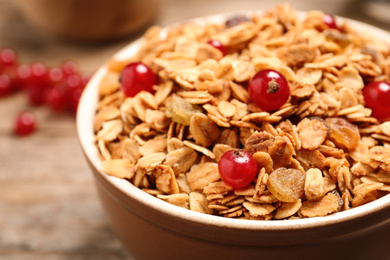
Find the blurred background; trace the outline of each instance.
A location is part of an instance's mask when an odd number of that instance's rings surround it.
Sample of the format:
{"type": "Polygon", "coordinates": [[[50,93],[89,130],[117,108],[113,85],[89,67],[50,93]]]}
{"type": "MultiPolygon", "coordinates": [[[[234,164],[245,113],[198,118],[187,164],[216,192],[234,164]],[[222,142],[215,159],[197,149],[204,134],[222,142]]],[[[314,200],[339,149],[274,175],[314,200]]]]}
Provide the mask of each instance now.
{"type": "MultiPolygon", "coordinates": [[[[99,204],[90,172],[87,166],[78,143],[73,113],[59,113],[45,106],[32,106],[27,100],[25,93],[20,91],[0,98],[0,259],[108,259],[131,259],[130,255],[126,253],[110,230],[99,204]],[[36,130],[28,136],[22,137],[13,134],[13,129],[17,115],[24,110],[32,111],[36,117],[36,130]]],[[[19,63],[26,64],[41,63],[50,68],[61,66],[67,61],[72,61],[81,74],[94,72],[113,54],[140,36],[149,25],[157,24],[163,26],[186,19],[211,14],[242,10],[268,9],[287,1],[244,0],[34,0],[0,0],[0,49],[9,48],[15,51],[19,63]]],[[[292,0],[288,1],[294,9],[305,11],[315,9],[369,23],[386,30],[390,29],[387,1],[343,0],[292,0]]]]}

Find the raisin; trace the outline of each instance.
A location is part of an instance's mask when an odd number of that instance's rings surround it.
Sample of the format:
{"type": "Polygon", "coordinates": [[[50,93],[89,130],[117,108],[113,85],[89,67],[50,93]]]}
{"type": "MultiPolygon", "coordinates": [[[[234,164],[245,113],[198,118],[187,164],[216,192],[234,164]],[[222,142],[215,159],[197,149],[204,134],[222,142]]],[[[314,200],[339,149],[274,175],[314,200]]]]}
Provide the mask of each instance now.
{"type": "Polygon", "coordinates": [[[290,169],[282,167],[275,170],[270,174],[268,180],[267,187],[272,194],[279,200],[285,202],[294,202],[301,198],[304,193],[305,173],[295,169],[290,169]]]}
{"type": "Polygon", "coordinates": [[[349,150],[356,148],[360,139],[359,130],[357,126],[349,122],[343,118],[327,118],[325,121],[330,130],[329,137],[338,147],[345,148],[349,150]]]}

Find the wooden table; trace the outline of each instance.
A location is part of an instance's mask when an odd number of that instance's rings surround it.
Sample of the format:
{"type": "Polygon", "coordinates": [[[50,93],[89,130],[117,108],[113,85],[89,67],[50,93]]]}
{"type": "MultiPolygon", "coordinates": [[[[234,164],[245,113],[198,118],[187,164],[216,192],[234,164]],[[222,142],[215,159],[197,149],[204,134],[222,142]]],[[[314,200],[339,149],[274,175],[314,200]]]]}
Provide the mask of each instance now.
{"type": "MultiPolygon", "coordinates": [[[[30,108],[23,93],[4,98],[0,98],[0,259],[51,259],[55,260],[70,259],[131,259],[130,255],[126,253],[108,225],[98,200],[91,174],[83,157],[77,138],[74,116],[66,114],[55,114],[46,107],[30,108]],[[17,114],[24,109],[31,109],[38,117],[38,130],[32,135],[24,138],[16,137],[12,134],[13,123],[17,114]]],[[[70,59],[78,62],[82,71],[93,72],[113,54],[136,37],[131,35],[127,40],[105,44],[79,45],[58,40],[36,30],[24,21],[10,1],[0,0],[0,47],[7,46],[14,48],[23,62],[41,61],[51,65],[58,65],[61,61],[70,59]]],[[[271,1],[249,0],[189,0],[185,1],[175,0],[165,0],[161,13],[157,21],[159,25],[166,25],[180,20],[214,13],[250,9],[266,9],[275,6],[271,1]]],[[[359,19],[389,29],[389,25],[380,25],[366,17],[362,17],[356,7],[356,2],[335,0],[322,1],[316,0],[311,1],[295,0],[290,2],[294,8],[302,10],[320,9],[338,15],[359,19]]]]}

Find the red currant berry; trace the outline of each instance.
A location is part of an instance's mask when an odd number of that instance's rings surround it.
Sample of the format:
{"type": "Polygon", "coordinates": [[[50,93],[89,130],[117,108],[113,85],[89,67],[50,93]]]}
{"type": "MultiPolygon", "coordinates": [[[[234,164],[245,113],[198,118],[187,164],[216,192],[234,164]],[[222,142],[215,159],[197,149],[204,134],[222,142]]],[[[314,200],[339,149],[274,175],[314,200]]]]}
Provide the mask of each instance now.
{"type": "Polygon", "coordinates": [[[36,127],[36,120],[34,114],[30,112],[26,111],[19,114],[15,122],[14,129],[14,133],[19,136],[25,136],[30,134],[34,132],[36,127]]]}
{"type": "Polygon", "coordinates": [[[62,112],[66,110],[67,106],[67,101],[65,89],[61,84],[60,84],[50,87],[46,92],[46,104],[55,112],[62,112]]]}
{"type": "Polygon", "coordinates": [[[17,56],[14,50],[13,50],[9,48],[5,48],[1,50],[0,51],[0,68],[3,69],[10,66],[16,65],[17,61],[17,56]]]}
{"type": "Polygon", "coordinates": [[[11,79],[8,75],[4,74],[1,74],[0,77],[0,97],[6,96],[10,94],[11,94],[13,87],[12,88],[12,83],[11,79]]]}
{"type": "Polygon", "coordinates": [[[223,55],[224,57],[226,54],[226,49],[225,47],[220,41],[216,40],[212,40],[208,41],[208,43],[209,44],[220,51],[221,51],[221,52],[223,55]]]}
{"type": "Polygon", "coordinates": [[[250,82],[249,89],[249,93],[252,101],[260,108],[265,111],[272,111],[277,109],[284,105],[288,99],[290,95],[290,91],[288,83],[286,79],[282,74],[277,71],[271,69],[268,69],[257,72],[250,82]]]}
{"type": "Polygon", "coordinates": [[[218,164],[219,173],[222,180],[228,185],[234,188],[240,188],[244,187],[248,185],[253,181],[257,174],[257,164],[255,160],[251,154],[247,152],[242,150],[237,149],[235,150],[231,150],[223,154],[218,164]]]}
{"type": "Polygon", "coordinates": [[[380,81],[375,81],[366,85],[363,90],[363,94],[366,106],[372,109],[372,116],[376,118],[380,121],[390,120],[390,84],[386,82],[380,81]]]}
{"type": "Polygon", "coordinates": [[[326,26],[331,29],[335,29],[337,30],[339,29],[337,25],[335,17],[333,15],[326,13],[324,13],[323,17],[323,21],[326,26]]]}
{"type": "Polygon", "coordinates": [[[65,76],[69,76],[78,73],[78,64],[75,62],[70,60],[63,63],[61,67],[63,72],[65,76]]]}
{"type": "Polygon", "coordinates": [[[17,67],[15,79],[14,78],[15,84],[17,89],[21,89],[26,88],[26,87],[28,84],[28,82],[31,78],[31,68],[29,65],[25,64],[21,64],[21,65],[17,67]]]}
{"type": "Polygon", "coordinates": [[[48,86],[49,81],[48,80],[48,70],[46,66],[44,64],[40,63],[35,63],[31,65],[31,72],[30,77],[25,81],[27,81],[27,85],[26,86],[28,98],[31,105],[37,106],[43,104],[45,101],[45,93],[48,86]]]}
{"type": "Polygon", "coordinates": [[[133,97],[141,91],[153,92],[153,87],[156,82],[156,76],[150,68],[144,64],[140,62],[134,62],[136,63],[131,63],[124,67],[121,73],[121,88],[127,97],[133,97]]]}
{"type": "Polygon", "coordinates": [[[64,79],[64,73],[62,69],[57,67],[53,67],[55,68],[50,68],[48,72],[48,78],[49,84],[56,84],[60,82],[64,79]]]}

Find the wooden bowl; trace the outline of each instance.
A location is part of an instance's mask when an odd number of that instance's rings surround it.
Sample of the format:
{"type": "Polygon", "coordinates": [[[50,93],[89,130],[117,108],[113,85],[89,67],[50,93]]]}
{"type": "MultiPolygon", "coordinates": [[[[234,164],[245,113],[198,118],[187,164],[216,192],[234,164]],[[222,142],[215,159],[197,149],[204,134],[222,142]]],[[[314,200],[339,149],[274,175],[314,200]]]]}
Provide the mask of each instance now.
{"type": "Polygon", "coordinates": [[[117,0],[113,1],[103,0],[18,0],[18,6],[21,12],[29,22],[41,30],[60,37],[75,40],[85,40],[89,41],[104,40],[124,37],[147,25],[157,15],[160,0],[117,0]]]}

